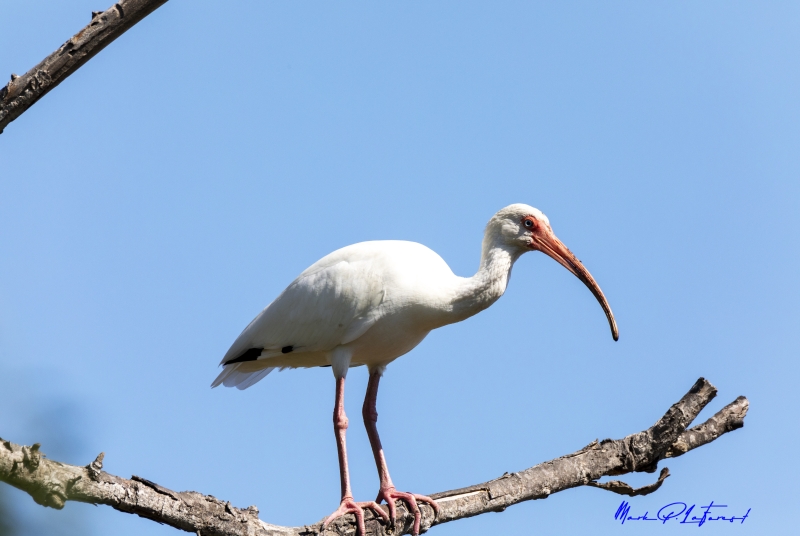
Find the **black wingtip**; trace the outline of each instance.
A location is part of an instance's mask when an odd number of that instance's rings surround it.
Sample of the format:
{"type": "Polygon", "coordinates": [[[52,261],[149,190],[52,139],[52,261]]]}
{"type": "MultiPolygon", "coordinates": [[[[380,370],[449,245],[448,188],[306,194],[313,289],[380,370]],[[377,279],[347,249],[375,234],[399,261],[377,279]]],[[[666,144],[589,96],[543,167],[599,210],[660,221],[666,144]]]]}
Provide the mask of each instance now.
{"type": "Polygon", "coordinates": [[[224,366],[237,363],[257,360],[260,356],[264,348],[251,348],[246,351],[239,356],[224,363],[224,366]]]}

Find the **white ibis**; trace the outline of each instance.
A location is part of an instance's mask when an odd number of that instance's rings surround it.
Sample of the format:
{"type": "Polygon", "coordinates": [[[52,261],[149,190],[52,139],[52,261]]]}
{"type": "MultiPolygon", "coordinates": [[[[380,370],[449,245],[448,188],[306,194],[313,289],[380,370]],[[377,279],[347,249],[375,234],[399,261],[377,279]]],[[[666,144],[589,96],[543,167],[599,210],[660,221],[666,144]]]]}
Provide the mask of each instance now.
{"type": "MultiPolygon", "coordinates": [[[[333,418],[339,461],[341,488],[341,505],[323,524],[347,513],[355,514],[361,536],[365,535],[363,509],[369,508],[386,521],[394,522],[396,514],[395,500],[405,501],[415,516],[414,534],[419,534],[420,512],[417,502],[428,503],[438,514],[438,506],[430,497],[397,491],[391,479],[377,429],[376,398],[380,379],[387,365],[419,344],[431,330],[463,320],[489,307],[505,292],[514,261],[527,251],[540,251],[551,257],[577,277],[591,290],[606,314],[614,340],[618,340],[618,330],[610,307],[599,286],[581,263],[553,233],[548,218],[539,210],[523,204],[514,204],[502,209],[491,218],[485,230],[479,270],[473,277],[457,277],[440,256],[421,244],[404,241],[370,241],[347,246],[324,257],[303,272],[243,330],[220,362],[224,368],[212,384],[244,389],[250,387],[275,369],[330,366],[337,382],[333,418]],[[345,438],[348,421],[344,411],[344,386],[348,367],[366,365],[370,373],[362,413],[379,474],[380,486],[376,502],[355,502],[351,492],[345,438]],[[376,504],[382,500],[387,502],[389,516],[376,504]]],[[[452,231],[461,232],[456,219],[452,224],[452,231]]]]}

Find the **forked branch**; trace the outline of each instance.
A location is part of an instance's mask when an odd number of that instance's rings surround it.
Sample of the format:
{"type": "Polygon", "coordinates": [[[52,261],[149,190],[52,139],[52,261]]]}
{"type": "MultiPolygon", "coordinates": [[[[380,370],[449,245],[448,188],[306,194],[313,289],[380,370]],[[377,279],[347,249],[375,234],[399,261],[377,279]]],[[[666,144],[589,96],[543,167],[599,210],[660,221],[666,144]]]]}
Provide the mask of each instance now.
{"type": "MultiPolygon", "coordinates": [[[[665,467],[656,483],[635,489],[620,481],[596,483],[602,477],[638,472],[654,472],[660,460],[682,455],[742,426],[749,404],[746,398],[739,397],[705,422],[692,428],[686,429],[716,393],[716,389],[702,377],[679,402],[675,403],[650,429],[616,440],[595,441],[577,452],[477,485],[432,495],[441,508],[437,520],[429,506],[421,505],[423,513],[422,529],[426,530],[434,525],[504,509],[522,501],[545,498],[560,491],[579,486],[588,485],[627,495],[643,495],[656,491],[669,474],[665,467]]],[[[203,536],[300,536],[320,533],[321,522],[301,527],[285,527],[268,524],[258,519],[258,509],[254,506],[240,509],[214,497],[191,491],[175,492],[140,477],[124,479],[102,471],[103,454],[84,468],[45,459],[38,444],[23,447],[0,439],[0,480],[29,493],[38,504],[61,509],[68,500],[105,505],[203,536]]],[[[354,517],[346,516],[330,524],[325,534],[350,535],[355,532],[354,517]]],[[[396,535],[410,533],[414,518],[399,502],[396,535]]],[[[392,530],[367,512],[367,532],[382,536],[392,530]]]]}

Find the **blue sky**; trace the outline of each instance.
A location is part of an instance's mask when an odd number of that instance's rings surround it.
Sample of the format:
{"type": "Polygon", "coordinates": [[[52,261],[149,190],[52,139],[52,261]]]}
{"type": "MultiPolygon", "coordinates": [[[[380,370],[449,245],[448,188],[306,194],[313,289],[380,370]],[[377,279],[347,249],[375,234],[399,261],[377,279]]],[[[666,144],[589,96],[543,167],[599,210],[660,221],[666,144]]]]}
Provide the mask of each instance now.
{"type": "MultiPolygon", "coordinates": [[[[549,3],[519,2],[220,2],[172,0],[111,45],[12,124],[0,136],[0,435],[19,443],[39,442],[50,457],[83,466],[105,450],[107,471],[123,476],[135,474],[176,490],[198,490],[244,507],[256,503],[267,522],[292,526],[317,521],[337,507],[339,486],[331,419],[334,385],[330,369],[277,372],[247,391],[208,389],[222,355],[249,320],[311,262],[344,245],[371,239],[412,239],[433,248],[462,276],[475,273],[484,223],[500,208],[516,201],[539,207],[601,285],[620,323],[620,342],[613,343],[601,308],[582,284],[545,255],[527,255],[516,265],[507,293],[494,307],[465,322],[439,330],[388,368],[379,396],[380,428],[394,481],[400,489],[428,494],[476,483],[577,450],[597,438],[618,438],[649,426],[702,375],[720,389],[704,418],[742,394],[752,401],[745,428],[667,464],[673,474],[656,494],[631,500],[634,510],[654,510],[669,502],[724,503],[737,512],[753,508],[745,526],[703,526],[711,534],[789,533],[798,499],[794,447],[800,440],[792,415],[798,404],[800,171],[800,6],[791,2],[549,3]]],[[[586,487],[433,529],[432,534],[681,533],[687,527],[619,525],[612,519],[622,497],[586,487]]],[[[0,73],[23,73],[69,38],[103,5],[81,0],[6,2],[0,22],[0,73]]],[[[16,490],[1,487],[24,534],[176,534],[173,529],[102,507],[70,503],[63,512],[46,511],[16,490]]],[[[359,414],[367,371],[354,368],[347,382],[350,462],[356,499],[373,499],[378,482],[359,414]]],[[[648,484],[655,475],[632,475],[632,485],[648,484]]]]}

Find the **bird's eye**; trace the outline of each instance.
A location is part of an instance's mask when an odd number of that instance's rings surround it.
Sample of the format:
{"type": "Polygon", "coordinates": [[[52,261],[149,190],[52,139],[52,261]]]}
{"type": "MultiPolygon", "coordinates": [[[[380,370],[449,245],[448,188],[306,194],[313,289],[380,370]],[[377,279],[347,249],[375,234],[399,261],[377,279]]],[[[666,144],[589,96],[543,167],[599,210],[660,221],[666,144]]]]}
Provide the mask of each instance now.
{"type": "Polygon", "coordinates": [[[532,226],[534,225],[532,220],[530,219],[525,219],[524,222],[525,227],[530,228],[534,227],[532,226]]]}

